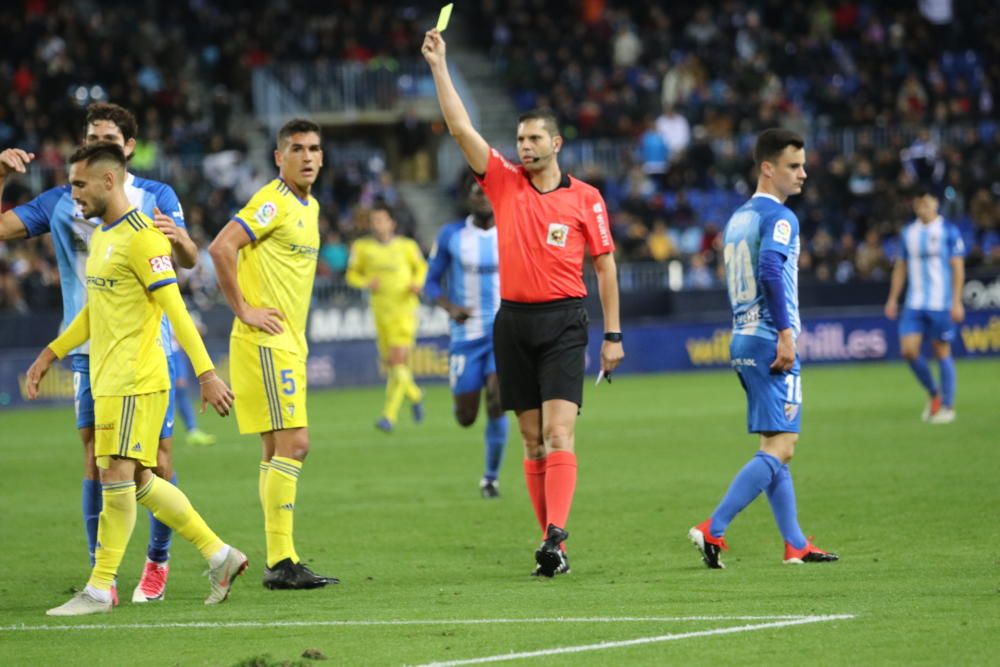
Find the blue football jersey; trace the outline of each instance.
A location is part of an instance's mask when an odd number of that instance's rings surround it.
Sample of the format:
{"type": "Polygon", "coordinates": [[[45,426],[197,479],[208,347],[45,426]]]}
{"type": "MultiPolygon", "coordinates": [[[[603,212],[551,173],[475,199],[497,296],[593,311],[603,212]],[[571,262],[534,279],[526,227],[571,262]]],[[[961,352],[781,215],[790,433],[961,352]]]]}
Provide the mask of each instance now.
{"type": "Polygon", "coordinates": [[[965,249],[961,234],[956,226],[945,221],[940,217],[925,225],[917,219],[903,229],[901,235],[901,258],[907,262],[907,287],[906,307],[915,310],[950,311],[952,295],[952,269],[950,260],[954,257],[964,257],[965,249]]]}
{"type": "Polygon", "coordinates": [[[795,337],[800,333],[801,325],[798,309],[798,262],[800,251],[799,222],[793,212],[772,196],[758,193],[733,213],[724,230],[724,257],[729,298],[733,315],[733,334],[750,335],[777,341],[777,329],[759,284],[759,260],[761,252],[772,249],[786,257],[782,270],[782,280],[788,313],[788,319],[795,337]]]}
{"type": "Polygon", "coordinates": [[[465,220],[446,225],[440,231],[430,258],[428,274],[424,290],[426,295],[433,301],[442,293],[442,281],[447,283],[447,296],[449,301],[470,311],[471,315],[463,324],[450,320],[452,344],[491,336],[494,319],[500,303],[497,238],[496,226],[486,230],[477,227],[470,216],[465,220]]]}
{"type": "MultiPolygon", "coordinates": [[[[48,190],[26,204],[12,209],[26,227],[28,237],[34,237],[46,233],[52,233],[60,278],[64,309],[62,328],[66,327],[82,309],[86,302],[85,267],[90,239],[94,231],[101,223],[100,218],[84,219],[72,198],[70,185],[65,185],[48,190]]],[[[185,227],[183,211],[175,192],[169,185],[128,174],[125,183],[125,191],[130,203],[152,219],[154,207],[171,217],[179,227],[185,227]]],[[[164,316],[162,328],[164,350],[170,350],[171,332],[168,319],[164,316]]],[[[71,352],[87,354],[90,346],[86,344],[71,352]]]]}

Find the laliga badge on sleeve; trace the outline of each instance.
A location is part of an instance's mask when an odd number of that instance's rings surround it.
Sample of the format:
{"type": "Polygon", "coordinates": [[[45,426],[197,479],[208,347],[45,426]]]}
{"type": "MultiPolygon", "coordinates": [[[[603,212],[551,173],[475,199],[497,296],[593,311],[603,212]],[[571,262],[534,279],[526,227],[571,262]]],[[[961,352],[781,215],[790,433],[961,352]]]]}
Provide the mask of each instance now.
{"type": "Polygon", "coordinates": [[[436,30],[440,33],[445,31],[448,25],[453,8],[453,3],[446,4],[448,5],[443,6],[440,12],[436,26],[436,30]]]}

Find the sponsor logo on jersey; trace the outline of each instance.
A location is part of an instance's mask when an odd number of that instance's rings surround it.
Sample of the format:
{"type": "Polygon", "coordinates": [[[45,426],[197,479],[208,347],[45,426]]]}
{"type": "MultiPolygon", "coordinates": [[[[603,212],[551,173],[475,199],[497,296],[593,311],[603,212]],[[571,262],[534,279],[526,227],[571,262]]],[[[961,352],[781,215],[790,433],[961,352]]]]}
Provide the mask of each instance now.
{"type": "Polygon", "coordinates": [[[566,245],[569,229],[568,225],[557,223],[549,223],[546,242],[550,245],[558,247],[565,247],[566,245]]]}
{"type": "MultiPolygon", "coordinates": [[[[289,244],[289,248],[293,253],[301,255],[317,256],[320,249],[304,245],[294,244],[289,244]]],[[[394,264],[392,268],[396,268],[394,264]]]]}
{"type": "Polygon", "coordinates": [[[786,245],[791,241],[792,227],[789,221],[782,219],[776,222],[773,232],[773,240],[779,243],[786,245]]]}
{"type": "Polygon", "coordinates": [[[171,271],[173,271],[171,259],[169,255],[164,255],[160,256],[156,256],[149,258],[150,269],[152,274],[156,274],[171,271]]]}
{"type": "Polygon", "coordinates": [[[277,213],[277,206],[271,202],[264,202],[257,211],[254,216],[255,220],[263,227],[265,227],[273,221],[277,213]]]}
{"type": "Polygon", "coordinates": [[[757,322],[761,319],[761,309],[759,304],[756,304],[744,312],[737,314],[734,318],[734,322],[737,326],[741,326],[757,322]]]}
{"type": "Polygon", "coordinates": [[[86,276],[86,283],[88,287],[92,286],[94,287],[112,289],[119,280],[106,278],[98,276],[86,276]]]}

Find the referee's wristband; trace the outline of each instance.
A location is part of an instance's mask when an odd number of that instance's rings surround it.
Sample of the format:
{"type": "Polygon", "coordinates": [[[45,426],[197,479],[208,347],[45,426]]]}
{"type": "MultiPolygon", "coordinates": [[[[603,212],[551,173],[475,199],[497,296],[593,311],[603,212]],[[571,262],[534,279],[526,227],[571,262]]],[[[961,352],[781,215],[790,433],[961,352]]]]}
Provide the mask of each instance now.
{"type": "Polygon", "coordinates": [[[621,332],[605,332],[603,336],[603,340],[610,342],[621,343],[623,339],[621,332]]]}

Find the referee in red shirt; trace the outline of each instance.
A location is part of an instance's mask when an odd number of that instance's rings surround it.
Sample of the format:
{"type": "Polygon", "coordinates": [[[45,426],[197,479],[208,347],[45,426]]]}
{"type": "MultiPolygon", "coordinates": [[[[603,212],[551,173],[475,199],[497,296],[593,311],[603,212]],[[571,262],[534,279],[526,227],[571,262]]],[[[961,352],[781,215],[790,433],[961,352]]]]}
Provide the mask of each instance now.
{"type": "Polygon", "coordinates": [[[606,206],[598,190],[562,172],[556,157],[563,144],[554,115],[544,110],[521,115],[516,133],[519,165],[512,164],[488,145],[474,127],[447,71],[444,40],[435,29],[426,33],[421,51],[431,67],[444,120],[493,206],[498,234],[501,305],[494,324],[494,344],[503,408],[516,411],[525,449],[524,471],[529,495],[543,533],[543,542],[535,554],[537,575],[549,577],[570,571],[564,544],[577,473],[574,439],[575,422],[582,399],[588,319],[582,302],[587,293],[582,279],[584,250],[590,251],[596,272],[604,318],[604,341],[601,348],[601,370],[610,374],[624,357],[619,319],[619,301],[616,268],[606,206]]]}

